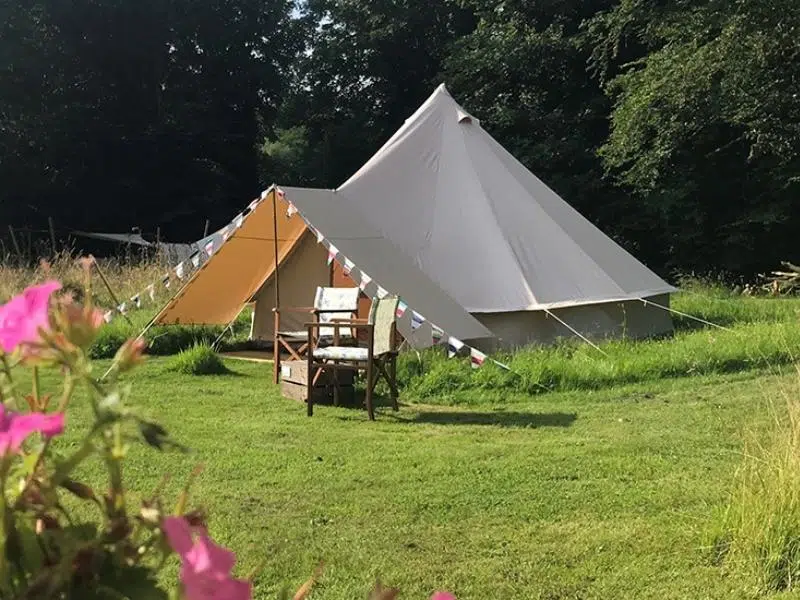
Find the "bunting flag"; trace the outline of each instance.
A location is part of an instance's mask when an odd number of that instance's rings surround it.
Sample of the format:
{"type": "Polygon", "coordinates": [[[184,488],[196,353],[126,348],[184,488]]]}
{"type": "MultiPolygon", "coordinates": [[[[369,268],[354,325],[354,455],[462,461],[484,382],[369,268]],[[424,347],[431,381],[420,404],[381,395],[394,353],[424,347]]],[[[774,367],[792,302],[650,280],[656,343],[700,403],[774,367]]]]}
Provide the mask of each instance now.
{"type": "Polygon", "coordinates": [[[322,233],[318,230],[316,232],[317,239],[317,243],[322,243],[324,240],[325,239],[322,233]]]}
{"type": "Polygon", "coordinates": [[[411,325],[413,330],[417,330],[425,321],[424,317],[416,311],[412,311],[412,318],[411,325]]]}
{"type": "Polygon", "coordinates": [[[474,369],[478,368],[483,365],[486,358],[486,355],[474,348],[470,348],[470,360],[472,368],[474,369]]]}
{"type": "Polygon", "coordinates": [[[174,269],[174,271],[176,275],[179,279],[183,279],[183,278],[185,274],[185,266],[184,262],[180,262],[174,269]]]}
{"type": "Polygon", "coordinates": [[[206,244],[205,249],[206,254],[210,257],[211,257],[214,251],[214,244],[213,239],[206,244]]]}
{"type": "Polygon", "coordinates": [[[141,308],[141,299],[139,294],[136,295],[130,298],[131,303],[137,308],[141,308]]]}
{"type": "Polygon", "coordinates": [[[193,255],[190,260],[194,268],[199,268],[201,259],[201,256],[199,252],[193,255]]]}
{"type": "Polygon", "coordinates": [[[343,272],[345,276],[350,276],[352,270],[355,266],[353,262],[349,259],[345,257],[343,267],[343,272]]]}
{"type": "Polygon", "coordinates": [[[227,241],[227,240],[230,236],[229,226],[225,226],[223,229],[221,234],[223,242],[227,241]]]}
{"type": "Polygon", "coordinates": [[[444,331],[436,325],[432,325],[432,341],[435,345],[440,344],[444,336],[444,331]]]}
{"type": "Polygon", "coordinates": [[[244,219],[244,214],[240,213],[235,217],[234,222],[235,226],[237,229],[242,227],[244,219]]]}
{"type": "Polygon", "coordinates": [[[331,244],[329,247],[328,252],[327,264],[331,266],[332,263],[336,258],[338,254],[338,250],[335,246],[331,244]]]}
{"type": "Polygon", "coordinates": [[[248,211],[252,212],[261,200],[258,198],[252,201],[248,206],[248,211]]]}
{"type": "Polygon", "coordinates": [[[109,311],[104,312],[103,318],[106,324],[111,323],[111,322],[113,318],[113,311],[109,311]]]}
{"type": "Polygon", "coordinates": [[[155,301],[155,285],[151,283],[147,288],[147,294],[151,301],[155,301]]]}
{"type": "Polygon", "coordinates": [[[117,308],[118,312],[123,315],[126,314],[127,310],[127,306],[126,302],[122,302],[117,308]]]}
{"type": "Polygon", "coordinates": [[[170,274],[165,274],[162,279],[162,283],[166,289],[169,289],[171,284],[170,278],[170,274]]]}
{"type": "Polygon", "coordinates": [[[456,354],[462,350],[465,345],[462,341],[454,337],[450,336],[448,339],[448,357],[453,358],[456,354]]]}
{"type": "Polygon", "coordinates": [[[408,307],[408,306],[404,301],[400,300],[399,299],[398,305],[396,311],[396,315],[398,318],[402,318],[406,311],[408,307]]]}
{"type": "Polygon", "coordinates": [[[286,211],[287,218],[291,218],[293,216],[298,213],[298,209],[290,202],[288,204],[287,213],[286,211]]]}
{"type": "Polygon", "coordinates": [[[388,296],[388,291],[384,288],[382,286],[378,285],[376,294],[379,299],[382,299],[388,296]]]}
{"type": "Polygon", "coordinates": [[[370,276],[362,271],[360,280],[358,285],[361,291],[366,294],[367,287],[372,280],[370,276]]]}
{"type": "Polygon", "coordinates": [[[276,192],[278,197],[282,199],[285,199],[285,195],[284,191],[279,188],[276,188],[276,192]]]}

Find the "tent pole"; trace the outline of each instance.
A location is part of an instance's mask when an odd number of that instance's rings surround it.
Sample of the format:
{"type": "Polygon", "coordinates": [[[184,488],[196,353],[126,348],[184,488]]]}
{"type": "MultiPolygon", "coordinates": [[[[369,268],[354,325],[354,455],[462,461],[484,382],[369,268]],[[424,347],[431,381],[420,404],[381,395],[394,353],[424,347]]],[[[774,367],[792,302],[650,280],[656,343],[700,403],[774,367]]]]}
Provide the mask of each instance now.
{"type": "Polygon", "coordinates": [[[273,311],[274,319],[274,342],[273,379],[276,386],[279,382],[280,364],[280,349],[277,344],[277,335],[279,327],[280,315],[279,311],[280,305],[280,290],[279,283],[278,234],[277,211],[277,197],[276,188],[273,184],[271,192],[273,203],[273,226],[274,242],[273,246],[274,254],[275,299],[274,304],[275,310],[273,311]]]}

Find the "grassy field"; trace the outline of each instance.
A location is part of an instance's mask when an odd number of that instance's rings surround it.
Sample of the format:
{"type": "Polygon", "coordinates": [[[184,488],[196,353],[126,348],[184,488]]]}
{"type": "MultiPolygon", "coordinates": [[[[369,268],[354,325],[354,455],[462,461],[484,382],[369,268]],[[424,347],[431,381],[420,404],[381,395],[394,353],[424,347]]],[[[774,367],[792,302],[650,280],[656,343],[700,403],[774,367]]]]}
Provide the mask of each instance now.
{"type": "MultiPolygon", "coordinates": [[[[403,409],[396,414],[384,409],[374,424],[359,410],[320,406],[309,420],[300,404],[282,398],[271,382],[271,367],[227,360],[231,374],[203,377],[176,373],[173,358],[154,358],[133,377],[133,402],[193,449],[189,455],[135,448],[125,466],[138,492],[149,494],[166,471],[174,477],[166,491],[174,495],[197,462],[207,466],[194,488],[196,500],[210,509],[212,535],[242,555],[241,575],[263,562],[265,569],[257,579],[256,598],[274,598],[282,586],[297,587],[322,559],[328,566],[313,599],[362,599],[376,576],[403,589],[403,598],[425,598],[436,588],[450,588],[462,600],[496,598],[565,600],[620,598],[757,598],[759,575],[740,560],[749,539],[758,539],[759,519],[771,519],[770,498],[781,495],[783,522],[769,523],[779,562],[786,537],[800,525],[800,461],[793,457],[800,445],[800,425],[791,429],[792,440],[771,456],[780,484],[761,486],[768,492],[754,499],[763,516],[748,518],[746,504],[739,518],[751,531],[740,530],[729,559],[719,564],[714,546],[731,493],[742,491],[734,475],[743,464],[745,441],[786,419],[786,398],[797,404],[800,381],[793,366],[800,354],[800,299],[735,296],[723,288],[689,284],[673,301],[674,309],[717,324],[715,328],[678,315],[675,337],[641,342],[623,340],[602,344],[602,352],[580,343],[525,350],[501,358],[512,367],[511,373],[491,366],[472,371],[466,360],[447,360],[441,353],[405,354],[400,364],[403,409]]],[[[108,356],[154,314],[152,307],[132,313],[133,327],[119,318],[102,331],[94,356],[108,356]]],[[[155,354],[168,354],[219,331],[185,328],[154,330],[150,340],[155,354]]],[[[114,286],[131,295],[158,277],[160,269],[149,264],[132,270],[112,263],[104,266],[114,286]]],[[[0,293],[7,296],[46,273],[1,268],[0,293]]],[[[88,424],[87,408],[78,404],[70,415],[69,432],[59,443],[74,444],[88,424]]],[[[77,281],[73,265],[65,258],[51,273],[63,281],[77,281]]],[[[758,456],[748,459],[757,492],[761,475],[758,456]]],[[[83,474],[98,487],[101,470],[97,464],[83,474]]],[[[246,317],[238,326],[239,336],[247,329],[246,317]]],[[[164,577],[176,577],[176,565],[164,577]]]]}
{"type": "MultiPolygon", "coordinates": [[[[193,449],[190,455],[135,448],[126,463],[127,478],[147,494],[166,471],[174,477],[167,491],[175,494],[192,466],[202,461],[207,469],[194,486],[194,499],[210,508],[212,535],[241,554],[243,574],[264,559],[266,568],[257,580],[256,598],[274,598],[282,585],[298,586],[321,559],[328,565],[313,598],[335,600],[363,598],[376,575],[403,589],[403,598],[426,598],[435,588],[450,588],[461,599],[752,598],[754,585],[731,565],[715,567],[709,541],[716,515],[725,504],[741,457],[743,431],[768,425],[785,394],[797,393],[797,375],[754,372],[733,375],[674,379],[602,390],[515,397],[476,409],[405,406],[396,414],[385,408],[371,424],[362,411],[321,406],[310,420],[299,403],[279,398],[266,366],[229,360],[233,375],[205,377],[182,376],[170,371],[169,359],[153,359],[133,377],[133,401],[193,449]]],[[[88,423],[86,407],[75,406],[64,443],[73,443],[88,423]]],[[[101,473],[99,465],[84,474],[93,480],[101,473]]]]}

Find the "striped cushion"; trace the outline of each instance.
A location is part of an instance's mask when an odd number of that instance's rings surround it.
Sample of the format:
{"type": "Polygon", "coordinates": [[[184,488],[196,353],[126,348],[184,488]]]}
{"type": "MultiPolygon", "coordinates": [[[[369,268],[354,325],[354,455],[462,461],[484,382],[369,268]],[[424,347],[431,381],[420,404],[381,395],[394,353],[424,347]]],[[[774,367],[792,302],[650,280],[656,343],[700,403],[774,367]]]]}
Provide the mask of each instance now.
{"type": "Polygon", "coordinates": [[[359,347],[348,347],[332,346],[330,347],[314,349],[313,357],[318,359],[325,360],[368,361],[368,349],[359,347]]]}

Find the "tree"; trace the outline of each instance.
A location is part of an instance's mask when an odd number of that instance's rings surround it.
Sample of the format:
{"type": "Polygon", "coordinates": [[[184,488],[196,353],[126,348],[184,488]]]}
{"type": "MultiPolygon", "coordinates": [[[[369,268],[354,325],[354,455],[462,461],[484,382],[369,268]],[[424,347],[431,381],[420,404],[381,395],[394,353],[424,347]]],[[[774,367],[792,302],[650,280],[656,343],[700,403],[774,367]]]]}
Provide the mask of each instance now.
{"type": "Polygon", "coordinates": [[[471,13],[446,0],[310,0],[305,8],[304,19],[314,28],[306,54],[298,63],[295,73],[294,92],[284,105],[280,123],[282,130],[269,137],[269,148],[276,149],[275,143],[299,148],[294,127],[302,124],[307,135],[304,152],[290,152],[295,161],[292,169],[275,162],[275,156],[267,157],[265,171],[286,173],[294,182],[307,185],[337,186],[358,169],[419,105],[431,92],[441,71],[450,43],[472,29],[474,25],[471,13]]]}
{"type": "Polygon", "coordinates": [[[665,249],[664,261],[674,268],[727,271],[752,274],[793,255],[794,229],[800,168],[800,99],[796,91],[800,75],[800,6],[789,0],[713,0],[704,2],[623,0],[612,10],[596,19],[591,29],[596,43],[595,64],[607,82],[607,90],[614,100],[611,135],[601,152],[609,170],[638,193],[655,227],[648,227],[655,241],[665,249]]]}
{"type": "Polygon", "coordinates": [[[0,217],[35,223],[50,214],[61,225],[84,228],[122,229],[138,225],[151,231],[161,224],[168,236],[197,235],[207,216],[220,221],[259,189],[257,144],[264,128],[270,126],[285,88],[284,76],[304,41],[291,14],[293,3],[289,0],[168,0],[86,0],[70,3],[53,0],[4,3],[0,46],[3,68],[0,90],[4,103],[0,124],[4,134],[0,157],[3,185],[0,217]]]}

